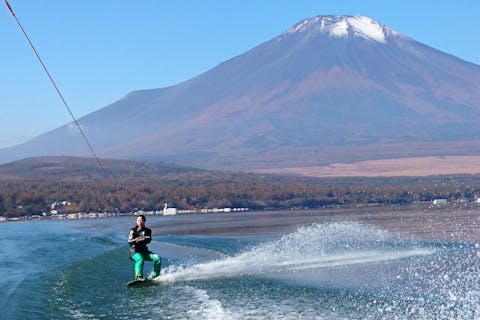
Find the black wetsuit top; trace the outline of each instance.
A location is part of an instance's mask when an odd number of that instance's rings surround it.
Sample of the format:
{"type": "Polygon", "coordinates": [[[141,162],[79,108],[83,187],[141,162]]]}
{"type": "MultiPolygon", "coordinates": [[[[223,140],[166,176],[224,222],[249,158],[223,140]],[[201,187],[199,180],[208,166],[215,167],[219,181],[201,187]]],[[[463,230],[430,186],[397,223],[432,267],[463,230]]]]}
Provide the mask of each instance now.
{"type": "Polygon", "coordinates": [[[131,255],[133,255],[138,252],[143,253],[148,253],[149,251],[147,245],[147,244],[151,242],[151,229],[144,227],[142,227],[139,231],[138,226],[136,226],[131,229],[130,228],[129,236],[129,240],[131,255]],[[138,242],[139,243],[133,242],[130,241],[138,237],[142,237],[144,236],[148,236],[149,238],[144,241],[138,242]]]}

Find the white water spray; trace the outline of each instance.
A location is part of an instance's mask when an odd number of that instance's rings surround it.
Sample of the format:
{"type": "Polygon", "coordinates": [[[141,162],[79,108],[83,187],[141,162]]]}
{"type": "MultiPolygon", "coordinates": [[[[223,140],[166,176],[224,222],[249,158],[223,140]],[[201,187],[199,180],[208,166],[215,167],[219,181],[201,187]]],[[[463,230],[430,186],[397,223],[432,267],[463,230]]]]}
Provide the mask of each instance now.
{"type": "Polygon", "coordinates": [[[270,275],[322,268],[329,268],[359,264],[378,263],[435,253],[435,249],[410,246],[392,246],[393,237],[383,230],[356,222],[338,222],[326,224],[318,224],[299,228],[296,232],[287,235],[278,240],[259,245],[239,254],[219,260],[187,266],[170,266],[156,280],[162,282],[170,282],[235,277],[250,275],[270,275]]]}

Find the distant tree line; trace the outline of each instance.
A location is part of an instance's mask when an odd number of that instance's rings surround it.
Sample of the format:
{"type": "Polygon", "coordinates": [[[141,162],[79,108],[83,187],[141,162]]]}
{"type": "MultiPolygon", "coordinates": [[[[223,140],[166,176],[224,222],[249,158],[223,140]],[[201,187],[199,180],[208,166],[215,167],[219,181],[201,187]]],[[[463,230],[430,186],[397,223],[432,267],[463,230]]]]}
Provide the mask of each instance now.
{"type": "Polygon", "coordinates": [[[0,181],[0,215],[8,217],[39,214],[50,211],[52,202],[67,201],[71,204],[64,208],[69,212],[129,212],[137,210],[161,210],[165,204],[182,209],[234,207],[246,207],[253,209],[315,208],[334,205],[387,204],[407,204],[416,202],[431,201],[436,198],[446,198],[450,200],[464,199],[472,202],[480,192],[480,177],[471,176],[420,178],[368,179],[319,179],[279,178],[264,176],[231,174],[216,176],[192,176],[186,175],[170,178],[124,178],[88,180],[16,179],[0,181]]]}

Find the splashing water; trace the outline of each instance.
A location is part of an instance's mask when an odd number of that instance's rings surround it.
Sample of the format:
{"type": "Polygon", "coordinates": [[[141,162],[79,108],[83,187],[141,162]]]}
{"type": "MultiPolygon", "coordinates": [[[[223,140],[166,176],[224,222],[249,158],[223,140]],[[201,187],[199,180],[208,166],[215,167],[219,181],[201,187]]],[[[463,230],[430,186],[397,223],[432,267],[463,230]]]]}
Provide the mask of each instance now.
{"type": "MultiPolygon", "coordinates": [[[[139,318],[166,319],[293,319],[480,319],[480,258],[473,243],[415,241],[394,235],[375,227],[357,222],[336,222],[305,226],[276,240],[264,242],[248,238],[196,236],[165,236],[158,243],[168,249],[157,251],[164,255],[167,268],[160,277],[161,284],[133,290],[125,286],[124,280],[128,278],[131,269],[111,261],[125,261],[125,247],[116,247],[92,258],[90,253],[63,269],[59,276],[30,278],[27,286],[20,286],[15,293],[18,303],[9,305],[6,315],[15,315],[19,318],[60,319],[68,318],[85,319],[93,318],[116,319],[130,319],[133,313],[139,318]],[[221,258],[212,251],[231,252],[221,258]],[[31,287],[42,289],[34,292],[31,287]],[[110,270],[107,274],[98,270],[110,270]]],[[[98,241],[97,236],[77,237],[68,245],[82,248],[86,245],[111,245],[109,241],[98,241]]]]}
{"type": "MultiPolygon", "coordinates": [[[[183,266],[171,266],[164,271],[157,281],[180,284],[191,280],[192,284],[208,288],[208,293],[213,296],[203,302],[196,312],[210,311],[224,319],[242,318],[247,312],[252,318],[261,318],[265,314],[270,318],[286,319],[288,314],[295,314],[289,318],[362,319],[476,319],[480,318],[480,276],[479,257],[472,244],[431,242],[419,242],[398,237],[378,228],[357,222],[336,222],[302,227],[295,232],[276,240],[251,247],[240,253],[210,262],[183,266]],[[268,294],[258,287],[253,292],[250,288],[244,296],[238,293],[236,297],[231,297],[230,290],[222,291],[218,286],[230,280],[234,283],[226,284],[226,288],[235,287],[238,292],[238,283],[254,278],[280,280],[292,285],[292,292],[300,289],[298,300],[288,292],[286,299],[280,295],[270,302],[273,292],[267,283],[268,294]],[[245,305],[251,305],[252,293],[260,301],[258,306],[245,309],[245,305]],[[302,301],[311,301],[311,308],[302,301]],[[241,305],[241,311],[236,310],[236,304],[241,305]],[[303,316],[299,318],[299,310],[303,310],[303,316]],[[313,291],[302,291],[311,286],[313,291]]],[[[198,290],[202,302],[207,291],[198,290]]]]}
{"type": "Polygon", "coordinates": [[[414,246],[400,247],[391,242],[394,238],[386,232],[357,222],[337,222],[328,224],[317,224],[300,228],[294,233],[284,236],[280,239],[254,247],[237,255],[214,261],[187,266],[170,266],[155,280],[162,282],[168,282],[213,279],[251,275],[255,276],[290,273],[305,270],[390,261],[417,256],[429,255],[435,252],[435,248],[423,248],[414,246]]]}

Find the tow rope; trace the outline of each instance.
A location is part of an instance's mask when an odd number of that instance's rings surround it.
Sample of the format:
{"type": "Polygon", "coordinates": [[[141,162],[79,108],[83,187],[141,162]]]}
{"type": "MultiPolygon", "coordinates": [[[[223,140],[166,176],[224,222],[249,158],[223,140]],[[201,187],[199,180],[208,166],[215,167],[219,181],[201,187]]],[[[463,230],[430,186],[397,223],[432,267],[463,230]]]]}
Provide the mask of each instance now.
{"type": "Polygon", "coordinates": [[[87,137],[73,113],[66,100],[59,89],[56,83],[51,75],[42,59],[37,51],[29,37],[7,0],[4,0],[7,7],[10,12],[24,35],[29,45],[35,54],[42,67],[63,103],[74,122],[80,133],[90,150],[94,158],[106,177],[108,176],[105,169],[100,160],[97,156],[94,150],[87,137]]]}

